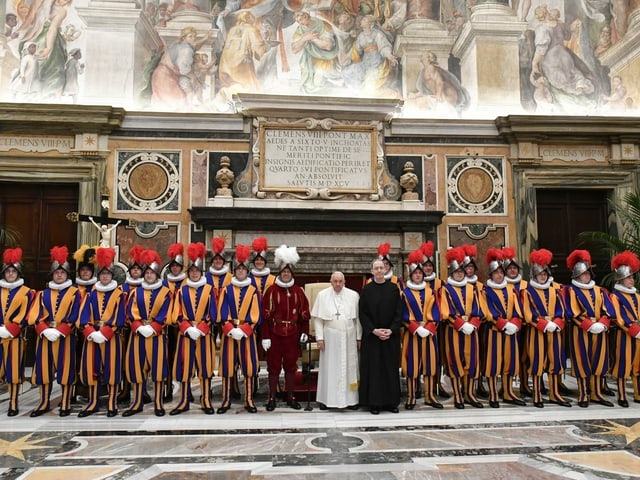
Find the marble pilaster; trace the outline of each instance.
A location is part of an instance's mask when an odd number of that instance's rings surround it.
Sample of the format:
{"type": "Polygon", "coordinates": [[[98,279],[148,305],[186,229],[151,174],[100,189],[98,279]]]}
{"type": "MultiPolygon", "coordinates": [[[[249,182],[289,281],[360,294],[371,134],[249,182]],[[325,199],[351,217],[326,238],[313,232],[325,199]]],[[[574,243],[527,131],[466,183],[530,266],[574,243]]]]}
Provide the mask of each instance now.
{"type": "Polygon", "coordinates": [[[86,69],[82,102],[88,104],[111,105],[115,99],[120,99],[123,107],[133,107],[136,103],[137,88],[143,83],[142,74],[145,64],[150,60],[152,52],[160,50],[163,45],[153,27],[141,10],[135,7],[135,2],[126,0],[115,0],[107,2],[91,2],[88,7],[77,8],[79,16],[87,23],[87,33],[86,58],[100,64],[100,68],[90,68],[86,69]]]}
{"type": "Polygon", "coordinates": [[[465,25],[453,47],[452,52],[461,62],[461,77],[463,86],[469,91],[472,101],[472,109],[476,108],[481,115],[493,115],[495,110],[503,110],[520,104],[520,75],[518,62],[511,61],[519,57],[518,43],[526,24],[517,22],[510,7],[494,3],[473,6],[470,20],[465,25]]]}

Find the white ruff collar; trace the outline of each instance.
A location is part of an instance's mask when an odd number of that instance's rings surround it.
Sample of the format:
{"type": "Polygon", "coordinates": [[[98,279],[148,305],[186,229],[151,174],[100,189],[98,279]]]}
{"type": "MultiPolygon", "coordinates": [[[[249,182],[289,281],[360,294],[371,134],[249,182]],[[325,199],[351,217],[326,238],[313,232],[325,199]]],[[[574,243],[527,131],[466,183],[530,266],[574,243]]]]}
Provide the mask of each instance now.
{"type": "Polygon", "coordinates": [[[88,286],[96,284],[98,280],[97,277],[93,277],[88,280],[84,280],[79,278],[80,277],[76,277],[75,281],[76,285],[84,286],[88,286]]]}
{"type": "Polygon", "coordinates": [[[259,277],[268,276],[271,272],[270,273],[270,268],[266,267],[261,270],[258,270],[254,268],[251,269],[251,275],[259,277]]]}
{"type": "Polygon", "coordinates": [[[474,276],[470,276],[466,277],[467,281],[467,283],[472,284],[473,284],[477,283],[478,279],[477,275],[472,275],[474,276]]]}
{"type": "Polygon", "coordinates": [[[467,285],[467,277],[466,277],[461,281],[459,282],[450,277],[447,278],[447,283],[453,286],[458,287],[462,287],[467,285]]]}
{"type": "Polygon", "coordinates": [[[112,280],[106,285],[101,284],[103,283],[98,283],[95,285],[95,289],[100,292],[106,292],[114,290],[118,285],[116,280],[112,280]]]}
{"type": "Polygon", "coordinates": [[[247,278],[243,280],[239,280],[234,276],[233,278],[232,276],[231,284],[237,287],[241,288],[250,285],[251,281],[251,280],[248,276],[247,278]]]}
{"type": "Polygon", "coordinates": [[[490,288],[497,289],[502,289],[506,287],[508,282],[507,283],[506,279],[502,282],[498,284],[499,283],[496,283],[490,279],[487,279],[486,285],[490,287],[490,288]]]}
{"type": "Polygon", "coordinates": [[[433,272],[429,275],[425,275],[424,279],[426,282],[430,282],[434,280],[436,278],[436,274],[437,273],[433,272]]]}
{"type": "Polygon", "coordinates": [[[69,279],[66,280],[66,281],[60,284],[56,284],[53,280],[48,283],[48,287],[53,290],[63,290],[71,286],[73,282],[69,279]]]}
{"type": "Polygon", "coordinates": [[[4,279],[0,280],[0,288],[5,288],[11,290],[20,287],[24,284],[24,280],[23,278],[19,278],[14,282],[8,282],[4,279]]]}
{"type": "Polygon", "coordinates": [[[295,282],[295,279],[293,279],[286,283],[281,280],[280,277],[277,277],[275,281],[275,284],[280,287],[285,288],[289,288],[293,286],[295,282]]]}
{"type": "Polygon", "coordinates": [[[572,282],[572,284],[578,288],[583,289],[592,289],[595,285],[595,283],[592,279],[589,283],[585,284],[573,279],[572,282]]]}
{"type": "Polygon", "coordinates": [[[624,286],[621,284],[617,283],[614,287],[615,290],[618,291],[629,294],[635,294],[638,290],[634,287],[628,288],[624,286]]]}
{"type": "Polygon", "coordinates": [[[131,286],[137,286],[141,285],[144,279],[142,278],[135,279],[127,275],[126,279],[126,283],[130,285],[131,286]]]}
{"type": "Polygon", "coordinates": [[[155,290],[161,287],[162,285],[162,280],[158,279],[155,283],[151,284],[150,284],[145,281],[142,282],[141,285],[145,290],[155,290]]]}
{"type": "Polygon", "coordinates": [[[389,270],[384,276],[385,280],[390,280],[393,276],[393,269],[389,270]]]}
{"type": "Polygon", "coordinates": [[[212,275],[216,276],[220,276],[224,275],[229,272],[229,267],[228,265],[224,265],[220,270],[214,269],[214,267],[210,265],[209,271],[212,275]]]}
{"type": "Polygon", "coordinates": [[[409,289],[417,291],[424,290],[426,285],[426,281],[425,283],[424,281],[419,284],[414,283],[410,280],[408,280],[406,284],[409,289]]]}
{"type": "Polygon", "coordinates": [[[529,284],[534,288],[544,290],[549,289],[552,283],[552,279],[550,278],[543,284],[539,284],[536,280],[532,279],[529,280],[529,284]]]}
{"type": "Polygon", "coordinates": [[[187,279],[186,282],[187,286],[193,288],[198,288],[202,286],[206,283],[206,279],[203,275],[198,281],[192,281],[191,279],[187,279]]]}
{"type": "Polygon", "coordinates": [[[176,275],[172,275],[171,273],[167,274],[167,280],[175,283],[183,281],[186,277],[186,272],[181,272],[180,274],[176,275]]]}
{"type": "Polygon", "coordinates": [[[521,274],[519,274],[514,278],[505,277],[506,281],[511,284],[515,284],[519,283],[522,279],[522,278],[521,274]]]}

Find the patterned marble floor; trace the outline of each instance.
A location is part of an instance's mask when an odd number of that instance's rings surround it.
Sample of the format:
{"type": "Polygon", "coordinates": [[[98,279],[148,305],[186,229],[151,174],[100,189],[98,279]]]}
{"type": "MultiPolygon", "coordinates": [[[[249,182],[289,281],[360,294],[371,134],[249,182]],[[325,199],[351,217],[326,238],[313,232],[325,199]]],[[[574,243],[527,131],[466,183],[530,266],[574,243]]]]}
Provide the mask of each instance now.
{"type": "MultiPolygon", "coordinates": [[[[207,416],[193,403],[190,411],[178,416],[155,417],[149,404],[143,413],[127,418],[107,418],[104,411],[87,418],[76,417],[83,405],[75,405],[71,417],[60,418],[55,410],[38,418],[29,418],[29,412],[37,402],[37,391],[25,384],[18,417],[6,418],[7,402],[6,390],[0,390],[0,476],[4,479],[52,480],[117,479],[291,479],[308,477],[334,479],[442,479],[446,480],[479,479],[617,479],[640,478],[640,404],[631,403],[630,408],[598,406],[564,408],[548,404],[542,409],[502,405],[497,408],[455,410],[450,399],[440,411],[421,405],[411,412],[401,409],[399,414],[384,413],[374,416],[365,411],[319,410],[312,401],[313,411],[294,411],[282,405],[273,412],[264,411],[264,393],[258,399],[260,407],[257,414],[248,414],[238,401],[226,415],[207,416]]],[[[194,396],[199,396],[198,384],[194,384],[194,396]]],[[[168,411],[175,405],[175,401],[166,406],[168,411]]]]}

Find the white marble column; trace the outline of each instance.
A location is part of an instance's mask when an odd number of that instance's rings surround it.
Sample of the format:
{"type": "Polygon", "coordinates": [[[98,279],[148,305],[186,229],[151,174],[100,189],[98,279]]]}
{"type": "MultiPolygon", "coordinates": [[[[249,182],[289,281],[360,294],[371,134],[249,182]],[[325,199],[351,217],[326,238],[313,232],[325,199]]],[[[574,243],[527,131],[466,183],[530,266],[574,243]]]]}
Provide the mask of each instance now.
{"type": "Polygon", "coordinates": [[[487,116],[494,116],[506,110],[513,111],[514,106],[520,105],[519,72],[519,50],[518,41],[527,24],[517,21],[510,7],[495,1],[473,6],[470,19],[465,25],[452,49],[453,55],[460,59],[462,84],[470,93],[472,101],[471,110],[487,116]],[[477,109],[482,105],[482,111],[477,109]]]}

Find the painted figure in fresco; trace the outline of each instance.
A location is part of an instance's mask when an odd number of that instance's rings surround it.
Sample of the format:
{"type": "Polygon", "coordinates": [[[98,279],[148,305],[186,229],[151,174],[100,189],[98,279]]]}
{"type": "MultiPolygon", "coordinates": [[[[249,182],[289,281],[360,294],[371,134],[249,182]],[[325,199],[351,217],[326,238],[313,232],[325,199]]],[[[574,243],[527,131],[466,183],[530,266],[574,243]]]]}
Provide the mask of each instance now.
{"type": "Polygon", "coordinates": [[[70,96],[74,105],[77,101],[77,96],[79,91],[78,76],[84,73],[85,64],[80,62],[82,55],[80,48],[74,48],[69,53],[69,57],[65,65],[65,83],[62,94],[64,96],[70,96]]]}
{"type": "Polygon", "coordinates": [[[598,58],[612,46],[611,31],[610,27],[604,25],[600,32],[594,53],[598,58]]]}
{"type": "Polygon", "coordinates": [[[42,85],[42,98],[58,98],[62,93],[65,81],[65,66],[67,59],[66,42],[60,33],[62,24],[67,15],[67,10],[72,0],[35,0],[21,21],[21,25],[19,29],[20,51],[29,41],[36,44],[36,55],[39,65],[39,74],[42,85]]]}
{"type": "Polygon", "coordinates": [[[620,76],[614,76],[611,80],[611,91],[610,95],[604,95],[602,98],[605,103],[605,108],[608,110],[624,110],[626,107],[626,103],[627,91],[624,85],[620,76]]]}
{"type": "Polygon", "coordinates": [[[334,61],[338,54],[338,44],[336,36],[329,24],[318,18],[312,18],[307,11],[299,11],[294,14],[294,19],[299,24],[293,36],[291,47],[295,54],[301,53],[300,62],[301,76],[301,90],[305,93],[312,93],[317,94],[328,91],[331,85],[331,80],[335,80],[338,76],[334,67],[334,61]]]}
{"type": "Polygon", "coordinates": [[[422,64],[416,83],[417,92],[407,95],[411,99],[415,99],[418,105],[422,108],[437,110],[452,109],[459,113],[468,108],[470,100],[469,94],[456,77],[446,70],[439,66],[437,56],[434,52],[430,51],[422,55],[420,59],[422,64]]]}
{"type": "Polygon", "coordinates": [[[20,67],[14,71],[10,87],[14,100],[25,101],[32,101],[36,100],[41,90],[41,84],[39,75],[38,62],[35,56],[37,45],[33,42],[26,42],[22,50],[22,57],[20,61],[20,67]]]}
{"type": "Polygon", "coordinates": [[[588,107],[594,105],[594,93],[596,93],[596,85],[592,74],[586,65],[565,46],[564,24],[560,21],[558,9],[548,11],[544,4],[535,9],[535,14],[540,23],[535,27],[535,52],[532,62],[531,72],[532,80],[539,75],[543,75],[549,83],[550,88],[554,97],[559,96],[567,103],[572,103],[578,106],[588,107]]]}
{"type": "Polygon", "coordinates": [[[398,61],[392,54],[393,48],[386,35],[378,28],[372,15],[367,15],[361,19],[360,25],[363,30],[359,33],[351,52],[351,59],[353,68],[349,70],[347,81],[348,85],[362,96],[396,98],[400,95],[397,89],[396,81],[398,61]]]}
{"type": "Polygon", "coordinates": [[[157,18],[155,26],[158,27],[167,27],[167,22],[171,19],[171,15],[169,11],[169,4],[164,2],[159,4],[157,14],[157,18]]]}
{"type": "Polygon", "coordinates": [[[187,110],[193,103],[195,91],[193,66],[195,53],[211,38],[211,32],[198,40],[196,28],[186,27],[182,29],[181,34],[177,42],[167,48],[151,76],[152,102],[155,106],[162,106],[179,111],[187,110]]]}
{"type": "Polygon", "coordinates": [[[226,89],[225,94],[230,100],[232,94],[239,91],[252,92],[260,91],[260,84],[256,75],[255,62],[263,56],[267,49],[259,28],[256,25],[256,19],[250,11],[244,10],[237,15],[237,23],[229,30],[220,59],[219,70],[219,77],[221,89],[226,89]]]}

